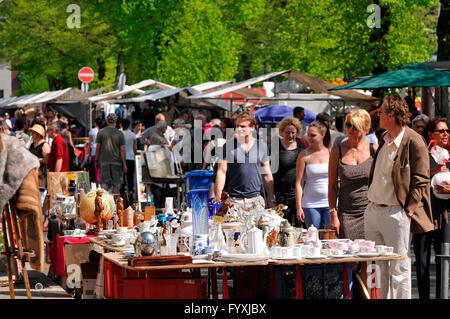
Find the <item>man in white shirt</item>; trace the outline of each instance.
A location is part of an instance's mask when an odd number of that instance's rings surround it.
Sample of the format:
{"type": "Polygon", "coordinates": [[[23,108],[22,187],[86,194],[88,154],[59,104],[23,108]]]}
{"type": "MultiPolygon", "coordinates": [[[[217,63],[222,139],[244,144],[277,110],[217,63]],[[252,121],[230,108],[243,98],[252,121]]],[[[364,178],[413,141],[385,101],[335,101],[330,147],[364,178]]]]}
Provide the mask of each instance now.
{"type": "Polygon", "coordinates": [[[410,113],[406,101],[397,95],[386,95],[380,110],[380,127],[386,130],[382,137],[370,171],[368,196],[369,202],[364,215],[364,228],[366,239],[375,241],[376,245],[386,245],[394,248],[394,253],[406,256],[405,260],[377,262],[380,281],[376,286],[380,288],[380,298],[411,299],[411,262],[409,257],[410,233],[422,233],[434,230],[430,200],[429,158],[425,140],[408,126],[410,113]]]}

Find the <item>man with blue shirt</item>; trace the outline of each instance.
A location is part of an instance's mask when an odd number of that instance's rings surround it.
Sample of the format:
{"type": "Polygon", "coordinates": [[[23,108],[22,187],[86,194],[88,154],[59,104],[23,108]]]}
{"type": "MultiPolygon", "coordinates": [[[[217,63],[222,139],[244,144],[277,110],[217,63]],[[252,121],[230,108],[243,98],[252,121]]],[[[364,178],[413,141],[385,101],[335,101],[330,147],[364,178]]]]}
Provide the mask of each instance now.
{"type": "Polygon", "coordinates": [[[230,195],[229,202],[235,206],[247,209],[253,209],[257,207],[265,208],[265,202],[261,194],[262,189],[261,176],[268,196],[268,207],[275,207],[275,197],[273,189],[273,178],[271,172],[267,144],[261,140],[257,140],[254,136],[254,130],[256,122],[255,116],[250,111],[245,111],[237,115],[235,124],[236,130],[236,134],[234,139],[229,139],[223,147],[222,160],[219,161],[218,169],[216,179],[216,199],[220,199],[222,191],[226,191],[230,195]],[[228,179],[228,189],[224,190],[225,180],[228,179]]]}

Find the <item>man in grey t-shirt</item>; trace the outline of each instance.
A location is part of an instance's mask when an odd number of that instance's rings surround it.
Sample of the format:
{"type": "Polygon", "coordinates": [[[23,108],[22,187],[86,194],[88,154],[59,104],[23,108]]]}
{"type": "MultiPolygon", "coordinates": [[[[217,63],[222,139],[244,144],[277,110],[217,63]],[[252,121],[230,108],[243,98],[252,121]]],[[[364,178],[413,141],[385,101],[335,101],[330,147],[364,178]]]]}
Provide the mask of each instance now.
{"type": "Polygon", "coordinates": [[[268,194],[269,207],[275,207],[275,196],[273,190],[273,179],[270,168],[267,146],[263,141],[258,140],[252,135],[256,122],[255,116],[251,112],[245,111],[236,116],[236,126],[237,138],[229,141],[224,146],[223,159],[219,161],[216,179],[216,201],[220,200],[226,178],[228,178],[228,192],[230,196],[229,200],[231,204],[247,209],[252,209],[258,207],[265,208],[265,202],[261,194],[261,174],[268,194]]]}
{"type": "Polygon", "coordinates": [[[96,138],[96,156],[97,166],[101,167],[100,178],[101,187],[106,190],[112,189],[112,193],[118,193],[121,187],[123,180],[123,174],[127,172],[126,158],[125,139],[123,133],[115,127],[118,118],[116,114],[110,113],[107,117],[107,126],[99,131],[96,138]]]}

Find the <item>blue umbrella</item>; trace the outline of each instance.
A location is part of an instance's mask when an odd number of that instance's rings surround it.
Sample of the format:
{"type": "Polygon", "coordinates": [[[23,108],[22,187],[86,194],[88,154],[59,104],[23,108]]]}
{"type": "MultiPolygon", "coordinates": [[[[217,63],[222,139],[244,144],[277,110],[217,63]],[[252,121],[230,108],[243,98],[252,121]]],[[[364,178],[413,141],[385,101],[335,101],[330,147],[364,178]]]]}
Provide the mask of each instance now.
{"type": "MultiPolygon", "coordinates": [[[[284,105],[272,105],[265,107],[261,108],[254,112],[254,114],[258,123],[275,123],[280,122],[284,118],[288,116],[293,117],[293,111],[296,106],[284,105]]],[[[305,116],[303,122],[309,124],[316,119],[316,115],[312,112],[306,109],[304,110],[305,116]]]]}

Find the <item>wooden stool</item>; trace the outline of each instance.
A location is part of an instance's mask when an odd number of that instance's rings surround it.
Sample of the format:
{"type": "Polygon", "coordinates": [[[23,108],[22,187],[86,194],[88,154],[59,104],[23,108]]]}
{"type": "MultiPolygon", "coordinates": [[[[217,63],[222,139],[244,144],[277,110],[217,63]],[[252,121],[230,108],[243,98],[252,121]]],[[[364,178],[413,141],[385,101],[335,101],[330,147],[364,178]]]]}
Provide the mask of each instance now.
{"type": "Polygon", "coordinates": [[[2,213],[2,227],[4,246],[4,252],[2,252],[6,257],[6,262],[10,294],[11,299],[15,299],[14,287],[14,283],[12,278],[11,259],[14,260],[14,265],[15,279],[18,280],[20,275],[18,268],[18,259],[20,262],[22,267],[22,271],[28,299],[31,299],[31,295],[29,279],[25,263],[30,261],[30,258],[35,256],[34,251],[23,249],[21,230],[18,223],[18,218],[12,204],[11,206],[9,202],[5,206],[5,208],[2,213]]]}

